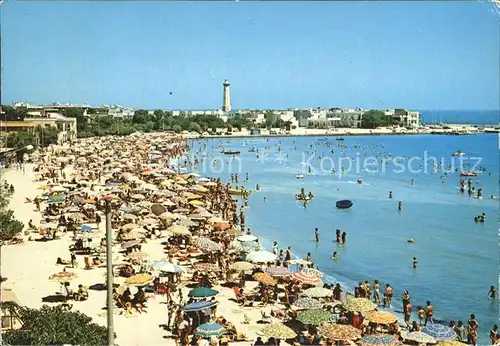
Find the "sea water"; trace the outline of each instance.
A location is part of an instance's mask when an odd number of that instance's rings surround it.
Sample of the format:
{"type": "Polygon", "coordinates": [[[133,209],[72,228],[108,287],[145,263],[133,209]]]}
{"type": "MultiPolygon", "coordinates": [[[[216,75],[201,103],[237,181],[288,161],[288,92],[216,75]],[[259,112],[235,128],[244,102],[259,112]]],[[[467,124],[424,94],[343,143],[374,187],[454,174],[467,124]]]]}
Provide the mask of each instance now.
{"type": "Polygon", "coordinates": [[[480,344],[489,343],[488,332],[498,320],[498,304],[488,298],[487,293],[491,285],[498,286],[499,247],[498,242],[499,201],[488,197],[499,195],[499,142],[496,134],[464,136],[428,135],[352,136],[338,141],[333,137],[291,137],[193,140],[188,143],[193,147],[188,156],[197,156],[200,161],[196,171],[207,177],[219,177],[226,182],[230,182],[231,174],[239,173],[239,183],[252,191],[246,211],[247,226],[260,238],[263,245],[270,250],[273,239],[277,241],[281,249],[291,246],[294,255],[303,258],[310,252],[314,263],[327,275],[327,281],[341,283],[345,290],[352,292],[357,282],[378,279],[383,288],[389,282],[394,289],[394,310],[401,310],[400,297],[405,289],[409,291],[414,309],[430,300],[434,307],[436,318],[443,321],[457,320],[467,321],[470,313],[475,313],[480,325],[480,344]],[[452,163],[460,169],[459,157],[450,155],[457,150],[465,152],[462,158],[464,170],[483,170],[472,179],[474,187],[483,189],[483,199],[472,198],[460,192],[460,174],[455,172],[445,175],[441,169],[434,171],[435,166],[430,158],[435,157],[446,169],[452,163]],[[294,199],[303,186],[307,194],[310,190],[316,197],[305,207],[294,199]],[[359,158],[362,164],[349,170],[345,160],[342,164],[346,171],[340,175],[339,159],[343,157],[359,158]],[[335,201],[349,198],[355,204],[348,210],[335,209],[335,201]],[[346,245],[335,243],[335,232],[337,228],[347,231],[346,245]],[[221,154],[222,149],[240,150],[241,154],[235,157],[221,154]],[[484,224],[474,222],[474,217],[484,212],[487,216],[484,224]],[[319,228],[320,240],[317,244],[314,237],[314,227],[319,228]],[[412,266],[412,258],[417,256],[419,264],[415,270],[412,266]],[[371,164],[367,165],[362,160],[372,155],[371,164]],[[336,251],[340,258],[334,262],[331,254],[336,251]],[[402,201],[402,211],[398,213],[398,201],[402,201]],[[295,179],[298,173],[304,174],[304,179],[295,179]],[[402,173],[398,164],[404,164],[405,169],[402,173]],[[250,181],[243,183],[247,172],[250,181]],[[388,199],[389,191],[393,192],[393,199],[388,199]],[[256,184],[260,185],[261,191],[255,191],[256,184]],[[335,167],[335,175],[330,168],[332,163],[335,167]],[[410,238],[416,241],[412,244],[406,241],[410,238]]]}

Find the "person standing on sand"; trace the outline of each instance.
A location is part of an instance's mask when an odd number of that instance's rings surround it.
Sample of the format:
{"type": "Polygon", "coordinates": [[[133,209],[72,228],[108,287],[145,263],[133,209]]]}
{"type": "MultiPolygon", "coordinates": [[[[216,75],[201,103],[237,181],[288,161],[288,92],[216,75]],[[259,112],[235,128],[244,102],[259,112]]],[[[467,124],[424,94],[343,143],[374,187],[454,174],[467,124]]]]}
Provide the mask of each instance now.
{"type": "Polygon", "coordinates": [[[291,246],[287,247],[285,255],[285,257],[284,261],[287,262],[291,260],[291,247],[289,247],[291,246]]]}
{"type": "Polygon", "coordinates": [[[319,233],[318,228],[315,228],[315,241],[318,242],[319,242],[319,233]]]}

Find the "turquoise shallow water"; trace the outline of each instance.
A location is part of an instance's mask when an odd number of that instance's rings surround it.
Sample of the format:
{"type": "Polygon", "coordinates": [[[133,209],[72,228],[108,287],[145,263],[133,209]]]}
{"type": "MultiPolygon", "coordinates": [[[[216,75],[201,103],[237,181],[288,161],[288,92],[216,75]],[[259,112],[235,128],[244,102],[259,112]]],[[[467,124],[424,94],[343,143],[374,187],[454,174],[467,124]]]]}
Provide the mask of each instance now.
{"type": "MultiPolygon", "coordinates": [[[[408,165],[408,157],[433,156],[443,160],[446,168],[452,161],[451,153],[458,150],[467,152],[465,164],[472,164],[480,158],[485,171],[473,180],[474,186],[483,188],[484,196],[499,195],[498,187],[499,179],[498,168],[499,158],[497,135],[454,136],[417,135],[411,136],[374,136],[346,137],[344,141],[314,137],[265,138],[223,140],[217,139],[192,141],[190,155],[204,157],[196,170],[203,175],[230,181],[231,172],[240,172],[240,183],[249,172],[249,182],[243,185],[253,190],[258,182],[262,191],[252,193],[247,214],[248,227],[261,237],[263,245],[269,248],[275,238],[282,249],[291,246],[295,256],[303,257],[310,251],[315,263],[334,281],[341,282],[346,290],[352,291],[357,281],[378,279],[382,284],[389,283],[394,287],[396,297],[400,297],[405,289],[411,293],[413,309],[431,299],[438,319],[448,321],[452,319],[466,322],[470,313],[475,313],[480,323],[480,344],[489,343],[487,334],[493,324],[498,322],[498,304],[490,300],[487,295],[490,285],[498,286],[499,249],[498,244],[498,200],[469,198],[459,192],[459,173],[449,173],[442,183],[441,170],[434,174],[432,162],[422,167],[422,172],[401,172],[394,162],[387,163],[385,173],[362,164],[365,154],[372,155],[380,163],[387,155],[407,157],[398,161],[408,165]],[[342,156],[361,159],[359,170],[354,169],[342,175],[330,173],[332,159],[335,165],[342,156]],[[305,208],[293,198],[301,187],[314,193],[315,199],[305,208]],[[347,245],[338,245],[334,242],[336,227],[347,231],[347,245]],[[355,205],[349,210],[337,210],[334,202],[341,199],[351,199],[355,205]],[[241,155],[236,159],[220,154],[221,148],[241,150],[241,155]],[[484,224],[474,223],[473,217],[486,212],[487,219],[484,224]],[[314,240],[314,226],[320,230],[320,241],[317,245],[314,240]],[[331,158],[322,164],[326,169],[321,172],[319,156],[331,158]],[[418,258],[419,266],[415,271],[412,267],[413,256],[418,258]],[[339,261],[330,260],[334,250],[339,253],[339,261]],[[404,210],[398,214],[397,203],[401,199],[404,210]],[[257,153],[247,151],[254,146],[262,158],[257,160],[257,153]],[[296,179],[296,174],[303,171],[305,175],[304,179],[296,179]],[[303,163],[307,161],[312,165],[311,174],[303,163]],[[415,238],[415,244],[407,244],[406,239],[415,238]],[[394,198],[388,199],[389,190],[393,192],[394,198]],[[356,183],[356,179],[364,179],[362,185],[356,183]],[[316,157],[308,160],[314,152],[316,157]]],[[[414,160],[412,168],[418,170],[423,161],[414,160]]],[[[396,310],[401,302],[396,300],[396,310]]]]}

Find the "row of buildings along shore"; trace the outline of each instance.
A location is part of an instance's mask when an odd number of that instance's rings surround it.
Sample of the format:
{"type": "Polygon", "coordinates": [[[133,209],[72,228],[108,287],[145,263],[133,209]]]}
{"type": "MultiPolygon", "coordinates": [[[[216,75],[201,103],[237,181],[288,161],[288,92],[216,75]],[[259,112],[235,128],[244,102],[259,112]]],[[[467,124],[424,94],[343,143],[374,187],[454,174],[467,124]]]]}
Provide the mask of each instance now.
{"type": "MultiPolygon", "coordinates": [[[[163,110],[177,116],[214,115],[225,121],[234,115],[242,115],[248,117],[258,128],[266,124],[266,116],[270,113],[288,124],[292,128],[317,128],[321,129],[340,128],[360,128],[363,115],[368,110],[359,108],[351,109],[332,108],[328,109],[314,108],[316,109],[258,110],[243,109],[239,110],[191,110],[187,111],[173,110],[163,110]]],[[[112,117],[116,119],[132,120],[137,109],[114,105],[105,105],[98,107],[92,107],[88,105],[64,104],[55,103],[51,105],[33,105],[23,102],[18,102],[9,106],[15,109],[20,108],[25,110],[26,116],[22,119],[0,119],[0,130],[3,134],[14,131],[19,131],[40,126],[44,127],[49,126],[57,127],[60,132],[61,142],[75,139],[77,135],[77,118],[63,116],[66,109],[75,108],[83,110],[83,115],[90,119],[100,117],[112,117]]],[[[420,124],[420,113],[416,111],[410,111],[403,109],[394,109],[390,110],[384,110],[385,114],[391,118],[391,123],[408,128],[417,128],[420,124]]],[[[148,110],[149,114],[153,114],[155,110],[148,110]]]]}

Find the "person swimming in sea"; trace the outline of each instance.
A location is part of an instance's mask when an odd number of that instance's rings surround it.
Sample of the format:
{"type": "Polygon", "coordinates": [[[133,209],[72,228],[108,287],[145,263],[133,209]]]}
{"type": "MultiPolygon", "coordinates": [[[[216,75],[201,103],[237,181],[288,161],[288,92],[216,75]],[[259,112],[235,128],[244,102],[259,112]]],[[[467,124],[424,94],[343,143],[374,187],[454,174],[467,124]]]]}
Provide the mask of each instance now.
{"type": "Polygon", "coordinates": [[[402,201],[399,201],[398,204],[398,211],[401,212],[402,210],[402,201]]]}
{"type": "Polygon", "coordinates": [[[414,239],[412,238],[410,238],[406,241],[409,243],[414,243],[414,239]]]}
{"type": "Polygon", "coordinates": [[[333,252],[332,258],[333,260],[337,260],[338,259],[338,255],[337,252],[333,252]]]}
{"type": "Polygon", "coordinates": [[[418,264],[418,262],[417,257],[413,257],[413,268],[416,269],[418,264]]]}
{"type": "Polygon", "coordinates": [[[309,191],[308,195],[308,199],[313,199],[314,197],[314,196],[311,191],[310,193],[309,191]]]}
{"type": "Polygon", "coordinates": [[[493,286],[490,286],[490,290],[489,290],[488,294],[490,298],[491,299],[495,300],[498,296],[498,294],[496,290],[495,286],[491,285],[493,286]]]}
{"type": "Polygon", "coordinates": [[[319,242],[319,232],[318,228],[315,228],[315,241],[318,242],[319,242]]]}
{"type": "Polygon", "coordinates": [[[339,243],[340,243],[341,239],[341,231],[340,229],[336,229],[336,242],[339,243]]]}
{"type": "Polygon", "coordinates": [[[389,199],[392,199],[393,197],[392,191],[390,191],[389,194],[389,199]]]}

